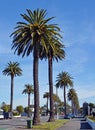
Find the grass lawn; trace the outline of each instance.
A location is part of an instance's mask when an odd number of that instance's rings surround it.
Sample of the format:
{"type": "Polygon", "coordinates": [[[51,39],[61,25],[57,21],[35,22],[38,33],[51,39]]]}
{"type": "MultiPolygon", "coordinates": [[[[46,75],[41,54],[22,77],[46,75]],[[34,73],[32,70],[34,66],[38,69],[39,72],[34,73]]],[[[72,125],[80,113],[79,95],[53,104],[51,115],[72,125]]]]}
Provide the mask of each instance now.
{"type": "Polygon", "coordinates": [[[65,123],[69,121],[70,120],[66,120],[65,119],[61,120],[55,120],[55,122],[47,122],[43,123],[39,124],[41,125],[33,126],[32,130],[55,130],[60,127],[64,125],[65,123]]]}

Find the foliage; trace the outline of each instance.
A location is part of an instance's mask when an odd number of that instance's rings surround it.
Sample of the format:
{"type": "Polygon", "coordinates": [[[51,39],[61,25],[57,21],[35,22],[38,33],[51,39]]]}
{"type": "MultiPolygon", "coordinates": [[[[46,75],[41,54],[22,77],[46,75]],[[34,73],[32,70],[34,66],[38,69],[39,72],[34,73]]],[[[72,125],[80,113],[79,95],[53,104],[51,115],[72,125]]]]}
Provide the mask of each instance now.
{"type": "Polygon", "coordinates": [[[21,76],[22,75],[22,71],[20,67],[19,68],[19,63],[17,62],[12,62],[10,61],[7,66],[3,71],[3,74],[9,76],[13,77],[16,76],[21,76]]]}
{"type": "Polygon", "coordinates": [[[33,94],[34,92],[34,90],[33,85],[29,84],[25,84],[25,88],[22,93],[22,94],[26,93],[24,94],[33,94]]]}
{"type": "Polygon", "coordinates": [[[90,111],[90,115],[93,107],[94,109],[95,105],[94,103],[93,103],[89,103],[90,111]]]}
{"type": "Polygon", "coordinates": [[[24,110],[23,106],[19,105],[21,106],[17,106],[16,109],[19,113],[20,115],[24,110]]]}
{"type": "Polygon", "coordinates": [[[33,111],[30,109],[27,108],[29,107],[25,107],[24,110],[24,112],[28,114],[28,111],[31,112],[33,111]]]}
{"type": "Polygon", "coordinates": [[[1,105],[1,109],[5,110],[3,111],[5,112],[9,112],[10,110],[10,105],[6,105],[6,104],[2,106],[1,105]]]}

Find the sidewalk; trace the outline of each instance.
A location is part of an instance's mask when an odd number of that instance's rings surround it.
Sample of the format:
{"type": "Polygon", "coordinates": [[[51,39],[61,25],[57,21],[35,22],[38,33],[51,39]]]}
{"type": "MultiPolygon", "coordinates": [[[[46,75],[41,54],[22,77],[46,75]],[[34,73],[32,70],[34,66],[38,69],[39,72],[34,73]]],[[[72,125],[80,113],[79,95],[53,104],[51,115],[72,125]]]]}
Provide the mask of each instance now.
{"type": "Polygon", "coordinates": [[[75,119],[71,119],[71,121],[67,123],[65,123],[67,124],[57,129],[58,130],[92,130],[92,129],[88,123],[84,120],[82,120],[77,118],[75,119]]]}

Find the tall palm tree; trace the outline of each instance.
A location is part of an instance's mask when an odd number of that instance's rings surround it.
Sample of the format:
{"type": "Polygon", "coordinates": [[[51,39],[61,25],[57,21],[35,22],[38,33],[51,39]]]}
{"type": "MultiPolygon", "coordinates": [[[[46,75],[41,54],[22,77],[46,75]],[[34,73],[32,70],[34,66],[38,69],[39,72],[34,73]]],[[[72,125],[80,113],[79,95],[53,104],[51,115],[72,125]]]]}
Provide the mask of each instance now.
{"type": "Polygon", "coordinates": [[[39,108],[39,92],[38,75],[38,70],[39,56],[39,52],[41,48],[46,48],[47,45],[51,43],[49,42],[52,35],[52,39],[56,39],[54,38],[60,35],[57,33],[59,30],[59,29],[56,24],[49,24],[50,20],[51,20],[55,17],[47,18],[46,19],[47,11],[43,9],[39,9],[32,11],[29,9],[27,9],[27,14],[21,14],[21,15],[26,22],[18,22],[14,32],[10,35],[13,36],[13,40],[12,49],[15,49],[15,53],[16,53],[16,51],[19,56],[21,53],[23,58],[26,54],[28,57],[30,53],[33,52],[33,77],[34,95],[34,111],[33,124],[36,125],[40,123],[39,108]]]}
{"type": "Polygon", "coordinates": [[[12,62],[10,61],[5,69],[2,71],[4,75],[10,76],[11,78],[11,92],[10,101],[10,105],[11,119],[12,117],[13,103],[13,98],[14,84],[14,77],[19,76],[23,75],[22,74],[22,71],[20,67],[19,68],[19,63],[17,62],[12,62]]]}
{"type": "Polygon", "coordinates": [[[25,88],[22,93],[22,94],[26,93],[24,94],[28,94],[28,117],[30,117],[30,95],[34,93],[34,90],[33,85],[27,84],[25,84],[25,88]]]}
{"type": "MultiPolygon", "coordinates": [[[[54,121],[54,111],[53,106],[54,108],[53,95],[53,60],[56,60],[58,63],[59,58],[61,60],[65,57],[65,53],[63,49],[64,48],[64,44],[63,46],[62,44],[59,39],[59,38],[52,39],[51,37],[50,42],[51,43],[47,46],[48,50],[48,51],[44,49],[45,50],[41,50],[41,52],[39,53],[41,53],[40,57],[41,59],[46,58],[48,59],[48,72],[49,86],[50,100],[50,116],[48,121],[54,121]]],[[[61,39],[61,36],[60,37],[61,39]]]]}
{"type": "Polygon", "coordinates": [[[48,100],[50,97],[50,96],[49,92],[46,92],[43,96],[43,98],[47,98],[47,116],[48,114],[48,100]]]}
{"type": "Polygon", "coordinates": [[[68,74],[70,73],[67,72],[62,72],[57,75],[56,86],[64,89],[64,104],[65,114],[66,116],[66,87],[70,86],[71,88],[73,85],[72,77],[68,74]]]}

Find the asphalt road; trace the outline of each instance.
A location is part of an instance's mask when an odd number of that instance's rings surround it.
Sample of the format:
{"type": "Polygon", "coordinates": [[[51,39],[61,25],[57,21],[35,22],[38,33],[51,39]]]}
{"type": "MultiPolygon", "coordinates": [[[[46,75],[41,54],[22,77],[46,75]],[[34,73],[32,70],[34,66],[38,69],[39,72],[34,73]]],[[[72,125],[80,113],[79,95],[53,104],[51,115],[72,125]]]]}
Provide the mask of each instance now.
{"type": "MultiPolygon", "coordinates": [[[[27,125],[27,120],[32,120],[32,119],[25,117],[18,117],[20,118],[16,118],[10,119],[0,120],[0,130],[20,130],[18,129],[23,130],[23,129],[26,130],[25,128],[27,125]]],[[[44,116],[42,117],[41,118],[41,122],[45,122],[48,121],[48,117],[44,116]]]]}

